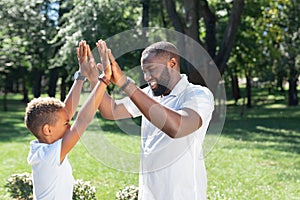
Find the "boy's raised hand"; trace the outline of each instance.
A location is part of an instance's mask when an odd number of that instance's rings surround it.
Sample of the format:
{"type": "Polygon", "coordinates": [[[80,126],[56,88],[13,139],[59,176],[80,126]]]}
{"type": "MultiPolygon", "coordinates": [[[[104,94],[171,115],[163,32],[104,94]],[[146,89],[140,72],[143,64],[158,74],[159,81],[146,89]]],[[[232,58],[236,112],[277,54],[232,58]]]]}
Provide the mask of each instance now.
{"type": "Polygon", "coordinates": [[[99,71],[103,71],[103,68],[101,64],[96,64],[95,60],[89,46],[86,42],[86,41],[83,40],[79,42],[79,47],[76,48],[77,57],[80,68],[81,69],[79,69],[82,75],[87,77],[88,80],[94,85],[97,83],[99,74],[99,71]]]}
{"type": "Polygon", "coordinates": [[[86,41],[82,40],[79,42],[79,46],[76,49],[77,57],[80,69],[79,67],[79,69],[80,73],[84,76],[86,76],[88,75],[89,67],[88,59],[87,54],[87,50],[88,52],[86,41]]]}

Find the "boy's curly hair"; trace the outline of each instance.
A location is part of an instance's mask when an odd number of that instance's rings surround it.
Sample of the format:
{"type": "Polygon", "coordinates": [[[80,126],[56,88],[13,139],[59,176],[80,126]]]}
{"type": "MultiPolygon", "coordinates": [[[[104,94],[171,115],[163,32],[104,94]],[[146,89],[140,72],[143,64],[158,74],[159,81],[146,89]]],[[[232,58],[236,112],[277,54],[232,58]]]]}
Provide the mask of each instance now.
{"type": "Polygon", "coordinates": [[[40,97],[32,100],[27,104],[24,121],[25,120],[26,127],[38,138],[39,138],[38,132],[39,133],[41,129],[45,124],[54,125],[57,119],[56,114],[60,110],[65,107],[65,104],[59,100],[55,98],[51,97],[40,97]]]}

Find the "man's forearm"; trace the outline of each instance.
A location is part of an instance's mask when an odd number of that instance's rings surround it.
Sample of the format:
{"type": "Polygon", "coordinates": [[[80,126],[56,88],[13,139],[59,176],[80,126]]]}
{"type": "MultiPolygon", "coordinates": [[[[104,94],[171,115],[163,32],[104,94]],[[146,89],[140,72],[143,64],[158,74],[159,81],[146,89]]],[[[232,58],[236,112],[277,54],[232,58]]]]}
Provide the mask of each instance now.
{"type": "Polygon", "coordinates": [[[191,110],[182,110],[179,112],[170,109],[160,104],[154,100],[146,94],[139,88],[133,83],[130,83],[124,90],[134,103],[148,120],[154,125],[165,133],[172,138],[176,138],[184,136],[194,131],[200,127],[202,123],[201,119],[198,114],[191,110]]]}
{"type": "Polygon", "coordinates": [[[176,128],[180,125],[181,117],[179,114],[163,106],[151,98],[147,95],[139,88],[133,83],[130,83],[124,90],[134,103],[148,120],[171,137],[175,137],[175,135],[178,129],[176,128]]]}

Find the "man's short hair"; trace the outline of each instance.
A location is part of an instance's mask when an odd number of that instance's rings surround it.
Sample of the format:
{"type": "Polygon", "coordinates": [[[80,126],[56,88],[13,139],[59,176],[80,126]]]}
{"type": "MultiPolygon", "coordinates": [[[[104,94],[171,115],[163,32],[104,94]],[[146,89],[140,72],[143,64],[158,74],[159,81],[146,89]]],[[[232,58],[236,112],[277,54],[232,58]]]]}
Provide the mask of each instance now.
{"type": "Polygon", "coordinates": [[[61,111],[65,106],[65,104],[59,100],[55,98],[49,97],[40,97],[34,99],[27,104],[25,115],[25,123],[28,129],[38,138],[39,138],[39,131],[40,133],[42,127],[46,124],[53,125],[56,123],[57,119],[57,112],[61,111]]]}
{"type": "Polygon", "coordinates": [[[152,44],[146,48],[144,50],[142,53],[142,58],[144,58],[148,53],[148,55],[161,56],[167,57],[168,59],[175,58],[178,63],[179,63],[179,55],[177,47],[173,44],[169,42],[164,41],[160,41],[152,44]]]}

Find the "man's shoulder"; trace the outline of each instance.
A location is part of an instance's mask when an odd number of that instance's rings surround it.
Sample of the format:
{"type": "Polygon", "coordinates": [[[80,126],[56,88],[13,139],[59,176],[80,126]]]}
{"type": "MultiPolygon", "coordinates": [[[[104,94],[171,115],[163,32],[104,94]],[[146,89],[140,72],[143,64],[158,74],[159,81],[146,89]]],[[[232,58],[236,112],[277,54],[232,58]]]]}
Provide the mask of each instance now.
{"type": "Polygon", "coordinates": [[[186,88],[183,92],[187,94],[190,93],[195,94],[193,95],[198,95],[200,94],[209,96],[213,96],[213,95],[210,89],[205,86],[200,85],[191,83],[189,81],[189,83],[186,88]]]}

